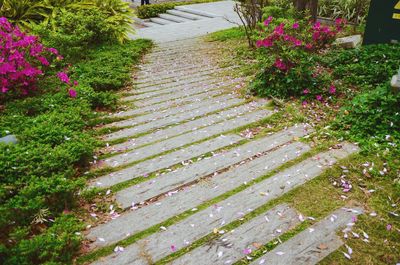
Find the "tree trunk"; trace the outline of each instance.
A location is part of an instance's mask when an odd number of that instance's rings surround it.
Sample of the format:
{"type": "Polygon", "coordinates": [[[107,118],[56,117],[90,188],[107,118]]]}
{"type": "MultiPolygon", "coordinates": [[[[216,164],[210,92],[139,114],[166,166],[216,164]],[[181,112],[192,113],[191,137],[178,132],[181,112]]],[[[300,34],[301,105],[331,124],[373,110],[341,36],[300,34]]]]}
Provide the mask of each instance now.
{"type": "Polygon", "coordinates": [[[318,0],[294,0],[294,5],[297,11],[303,12],[307,10],[309,10],[313,21],[316,21],[317,17],[318,9],[318,0]]]}
{"type": "Polygon", "coordinates": [[[311,13],[312,19],[315,22],[317,20],[318,12],[318,0],[311,0],[309,4],[310,4],[309,8],[311,13]]]}

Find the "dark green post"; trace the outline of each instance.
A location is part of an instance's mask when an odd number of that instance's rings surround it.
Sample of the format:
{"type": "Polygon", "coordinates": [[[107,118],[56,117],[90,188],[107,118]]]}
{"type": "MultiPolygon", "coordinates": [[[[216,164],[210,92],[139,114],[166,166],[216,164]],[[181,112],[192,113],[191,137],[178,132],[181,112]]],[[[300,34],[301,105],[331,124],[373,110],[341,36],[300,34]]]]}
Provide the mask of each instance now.
{"type": "Polygon", "coordinates": [[[369,11],[364,39],[364,45],[373,44],[396,42],[400,43],[400,0],[371,0],[370,10],[369,11]]]}

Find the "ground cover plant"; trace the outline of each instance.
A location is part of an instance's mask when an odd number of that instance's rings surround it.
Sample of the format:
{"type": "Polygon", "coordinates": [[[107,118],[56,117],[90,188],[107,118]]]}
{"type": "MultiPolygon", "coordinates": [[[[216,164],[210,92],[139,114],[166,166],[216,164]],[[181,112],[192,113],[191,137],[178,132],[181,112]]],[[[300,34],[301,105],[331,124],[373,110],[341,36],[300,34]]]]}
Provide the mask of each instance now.
{"type": "Polygon", "coordinates": [[[0,136],[15,135],[18,140],[17,144],[0,143],[0,196],[1,200],[0,213],[0,228],[2,232],[0,239],[0,264],[70,264],[80,248],[82,237],[80,233],[83,227],[82,219],[76,211],[81,199],[79,195],[85,185],[86,179],[83,174],[84,170],[93,159],[94,151],[100,144],[95,138],[92,129],[100,111],[115,108],[117,97],[109,91],[123,88],[130,83],[132,67],[139,62],[143,53],[151,47],[151,42],[146,40],[126,41],[122,44],[119,36],[127,33],[120,27],[99,28],[97,23],[106,18],[103,14],[95,14],[91,11],[80,11],[76,13],[65,10],[55,20],[54,28],[45,23],[33,26],[32,21],[20,18],[12,24],[4,16],[0,20],[2,54],[6,54],[7,64],[1,63],[0,79],[2,86],[0,93],[0,136]],[[60,39],[73,44],[84,52],[79,54],[73,49],[69,50],[60,39]],[[30,33],[21,29],[14,24],[29,25],[30,33]],[[77,23],[66,23],[72,19],[77,23]]]}

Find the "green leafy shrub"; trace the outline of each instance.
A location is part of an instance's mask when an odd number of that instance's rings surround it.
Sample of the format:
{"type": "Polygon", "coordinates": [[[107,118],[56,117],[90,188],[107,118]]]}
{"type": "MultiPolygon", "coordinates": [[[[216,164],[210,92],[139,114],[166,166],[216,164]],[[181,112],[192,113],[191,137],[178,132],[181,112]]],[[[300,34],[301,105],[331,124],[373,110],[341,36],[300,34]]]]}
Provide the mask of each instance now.
{"type": "Polygon", "coordinates": [[[129,33],[133,33],[133,29],[131,25],[133,21],[132,20],[133,13],[127,2],[122,0],[92,0],[88,1],[83,1],[87,5],[95,7],[94,10],[101,13],[106,17],[105,22],[112,29],[112,33],[115,39],[122,43],[129,40],[129,33]]]}
{"type": "MultiPolygon", "coordinates": [[[[55,110],[48,110],[33,117],[22,115],[28,112],[20,109],[13,113],[14,105],[8,110],[6,105],[6,115],[1,115],[1,132],[10,131],[18,136],[20,143],[16,145],[0,145],[0,175],[5,176],[1,180],[1,184],[7,192],[3,194],[2,199],[3,203],[1,209],[2,225],[9,224],[11,218],[16,224],[30,222],[32,217],[36,212],[44,207],[52,209],[56,212],[73,203],[72,197],[83,183],[74,179],[75,167],[86,162],[92,155],[96,146],[96,141],[89,135],[83,132],[86,125],[83,119],[90,110],[88,103],[84,100],[76,99],[73,106],[66,107],[60,112],[61,106],[55,110]],[[46,182],[50,186],[54,184],[53,189],[46,187],[46,182]],[[15,119],[21,120],[17,123],[13,123],[15,119]],[[63,185],[56,183],[61,181],[63,185]]],[[[64,94],[67,100],[73,101],[64,94]]],[[[25,104],[16,104],[20,107],[25,104]]]]}
{"type": "Polygon", "coordinates": [[[269,5],[271,6],[264,7],[262,11],[263,13],[263,22],[271,16],[275,18],[275,21],[270,21],[271,26],[275,25],[276,26],[280,24],[279,19],[283,19],[290,20],[290,19],[294,20],[295,18],[300,19],[301,19],[301,15],[300,17],[298,13],[297,15],[293,7],[288,8],[288,9],[281,7],[277,5],[269,5]]]}
{"type": "Polygon", "coordinates": [[[137,9],[137,16],[140,18],[144,19],[153,17],[157,17],[158,15],[166,12],[167,10],[174,9],[175,6],[177,6],[185,4],[186,3],[175,2],[177,3],[164,3],[148,5],[139,6],[137,9]]]}
{"type": "MultiPolygon", "coordinates": [[[[370,3],[371,0],[318,0],[318,16],[334,19],[339,18],[343,18],[350,22],[359,23],[363,23],[367,17],[370,3]]],[[[293,0],[271,0],[271,5],[279,7],[284,9],[289,9],[293,7],[293,0]]]]}
{"type": "Polygon", "coordinates": [[[336,88],[332,83],[329,73],[324,69],[317,67],[316,60],[316,55],[334,40],[338,32],[342,30],[345,21],[337,20],[335,25],[330,27],[322,25],[318,22],[312,25],[306,20],[294,20],[290,13],[286,12],[281,8],[272,6],[264,9],[266,13],[264,24],[265,28],[260,30],[260,36],[256,43],[259,49],[258,58],[261,70],[254,81],[250,86],[250,90],[254,93],[261,96],[273,96],[283,98],[287,98],[293,96],[315,97],[322,102],[324,95],[331,96],[336,93],[336,88]],[[273,17],[272,15],[278,16],[278,18],[273,17]]]}
{"type": "Polygon", "coordinates": [[[351,22],[357,23],[361,23],[365,22],[368,13],[370,2],[372,0],[319,0],[319,6],[318,10],[319,16],[331,18],[335,19],[338,18],[343,18],[351,22]]]}
{"type": "Polygon", "coordinates": [[[70,260],[79,245],[79,238],[70,229],[67,223],[52,224],[51,219],[57,219],[60,213],[74,206],[77,194],[85,185],[85,179],[77,177],[77,167],[87,164],[88,160],[92,157],[97,144],[93,137],[84,131],[91,112],[90,103],[81,95],[73,99],[63,92],[55,92],[45,94],[39,97],[34,97],[13,101],[5,105],[5,109],[0,117],[0,134],[7,132],[18,135],[19,143],[15,145],[0,144],[0,198],[1,202],[0,211],[0,228],[4,235],[1,241],[7,248],[0,250],[2,264],[39,264],[49,261],[65,264],[64,260],[70,260]],[[26,230],[26,235],[14,238],[16,232],[26,230]],[[47,227],[48,233],[41,233],[47,227]]]}
{"type": "Polygon", "coordinates": [[[392,89],[389,85],[382,85],[371,91],[360,94],[353,99],[348,105],[344,107],[343,113],[339,118],[336,125],[343,128],[348,131],[352,140],[360,142],[371,142],[384,143],[395,142],[400,143],[400,93],[394,93],[392,89]]]}
{"type": "MultiPolygon", "coordinates": [[[[79,248],[81,236],[75,233],[81,229],[81,224],[74,216],[62,214],[76,206],[78,194],[85,186],[85,179],[78,176],[92,158],[98,144],[89,130],[93,119],[97,117],[92,110],[98,108],[111,108],[116,106],[116,96],[109,91],[96,91],[97,88],[108,89],[122,88],[129,81],[133,65],[138,63],[144,51],[151,46],[151,42],[146,40],[137,40],[121,44],[103,44],[89,47],[85,56],[76,63],[76,67],[69,67],[80,83],[75,88],[77,95],[72,98],[61,88],[56,76],[40,80],[37,85],[43,88],[47,93],[7,102],[0,113],[0,137],[10,134],[15,134],[20,142],[14,145],[0,144],[0,228],[2,232],[0,239],[0,263],[9,265],[32,264],[69,264],[79,248]],[[112,71],[105,79],[97,77],[107,71],[112,71]],[[118,81],[117,85],[112,83],[113,79],[118,81]]],[[[52,68],[53,73],[59,73],[62,69],[52,68]]]]}
{"type": "Polygon", "coordinates": [[[81,98],[83,98],[89,102],[92,108],[101,108],[114,109],[117,105],[117,100],[118,98],[115,93],[108,91],[95,91],[92,87],[83,85],[80,85],[77,90],[78,93],[81,98]]]}
{"type": "Polygon", "coordinates": [[[32,238],[29,237],[29,231],[23,228],[15,229],[12,235],[12,240],[19,243],[6,251],[6,246],[0,247],[0,254],[3,258],[3,264],[7,265],[26,264],[69,264],[75,252],[79,249],[82,236],[78,233],[82,228],[82,224],[76,218],[71,215],[62,215],[54,220],[54,223],[40,235],[32,238]]]}
{"type": "Polygon", "coordinates": [[[333,69],[333,74],[335,78],[341,79],[346,83],[353,86],[374,88],[378,85],[387,82],[396,72],[399,66],[400,45],[381,44],[379,45],[372,45],[364,46],[358,49],[348,50],[336,50],[331,52],[326,55],[320,57],[322,64],[333,69]]]}
{"type": "Polygon", "coordinates": [[[123,42],[128,40],[128,33],[132,31],[131,22],[132,13],[128,3],[122,0],[2,0],[0,3],[0,14],[19,26],[24,29],[30,29],[35,25],[41,23],[55,31],[60,31],[59,26],[59,19],[65,12],[78,13],[91,11],[104,17],[102,23],[113,30],[112,32],[114,39],[123,42]]]}
{"type": "Polygon", "coordinates": [[[131,73],[132,69],[131,65],[138,63],[141,57],[141,52],[151,47],[151,41],[147,40],[137,40],[128,42],[122,45],[104,46],[97,47],[88,54],[88,59],[74,65],[74,78],[78,79],[80,83],[92,87],[96,91],[103,90],[113,90],[121,88],[131,80],[131,73]]]}
{"type": "Polygon", "coordinates": [[[76,12],[66,11],[62,13],[54,19],[55,28],[53,29],[51,25],[41,24],[33,28],[33,31],[38,35],[40,35],[44,43],[52,47],[56,47],[68,60],[81,58],[89,48],[102,43],[115,43],[117,40],[114,35],[115,27],[106,22],[106,16],[94,9],[89,9],[76,12]]]}
{"type": "Polygon", "coordinates": [[[2,0],[0,3],[0,16],[4,16],[13,23],[17,25],[22,28],[29,28],[31,24],[37,23],[45,19],[46,6],[44,5],[43,1],[39,0],[2,0]]]}

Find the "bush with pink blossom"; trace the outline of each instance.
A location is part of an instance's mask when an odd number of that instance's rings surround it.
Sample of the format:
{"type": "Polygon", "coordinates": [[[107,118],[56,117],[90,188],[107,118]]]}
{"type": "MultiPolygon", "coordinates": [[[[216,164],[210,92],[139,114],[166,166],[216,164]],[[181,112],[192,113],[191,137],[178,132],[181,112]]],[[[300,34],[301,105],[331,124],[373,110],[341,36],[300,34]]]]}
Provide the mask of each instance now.
{"type": "Polygon", "coordinates": [[[346,22],[338,18],[332,26],[323,25],[319,22],[313,23],[307,20],[299,20],[276,18],[268,16],[263,23],[263,27],[260,31],[256,44],[259,51],[259,61],[261,61],[261,70],[252,84],[251,89],[253,93],[262,96],[272,96],[284,98],[295,96],[313,97],[321,101],[324,99],[324,95],[332,95],[336,93],[336,89],[332,83],[329,73],[323,68],[318,65],[315,59],[315,55],[320,54],[332,43],[345,26],[346,22]]]}
{"type": "MultiPolygon", "coordinates": [[[[45,47],[37,36],[27,34],[21,31],[18,26],[13,26],[5,17],[0,17],[0,51],[1,55],[0,60],[0,102],[10,98],[21,97],[27,96],[39,91],[38,82],[46,76],[52,66],[53,62],[59,61],[63,58],[56,49],[45,47]]],[[[68,91],[72,90],[73,82],[59,79],[68,86],[68,91]]],[[[67,76],[67,73],[62,73],[63,77],[67,76]]]]}

